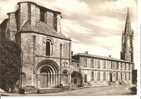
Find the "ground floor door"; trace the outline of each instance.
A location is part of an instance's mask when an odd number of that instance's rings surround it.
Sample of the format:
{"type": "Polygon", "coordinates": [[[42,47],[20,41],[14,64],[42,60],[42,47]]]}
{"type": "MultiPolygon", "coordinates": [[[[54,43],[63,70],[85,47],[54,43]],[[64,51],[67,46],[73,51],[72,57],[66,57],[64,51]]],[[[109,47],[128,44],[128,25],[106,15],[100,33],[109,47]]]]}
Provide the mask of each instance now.
{"type": "Polygon", "coordinates": [[[82,76],[79,72],[75,72],[75,70],[71,75],[71,82],[73,86],[78,87],[82,86],[82,76]]]}
{"type": "Polygon", "coordinates": [[[37,77],[38,83],[37,81],[38,85],[37,83],[39,89],[40,88],[52,88],[57,86],[58,84],[59,86],[59,82],[60,78],[59,80],[60,77],[59,72],[56,66],[51,64],[44,64],[44,65],[40,67],[38,71],[37,77]]]}
{"type": "Polygon", "coordinates": [[[110,82],[113,82],[112,73],[110,73],[110,82]]]}

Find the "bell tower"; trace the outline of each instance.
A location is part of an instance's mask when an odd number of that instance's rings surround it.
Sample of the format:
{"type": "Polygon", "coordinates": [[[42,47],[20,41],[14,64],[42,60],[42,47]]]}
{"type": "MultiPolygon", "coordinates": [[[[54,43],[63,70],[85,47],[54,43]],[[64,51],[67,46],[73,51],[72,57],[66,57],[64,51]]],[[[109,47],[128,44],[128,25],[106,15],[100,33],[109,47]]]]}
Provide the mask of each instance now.
{"type": "Polygon", "coordinates": [[[128,61],[133,62],[133,34],[134,34],[132,29],[131,28],[130,16],[129,9],[127,9],[127,13],[126,18],[125,26],[124,30],[122,34],[122,44],[121,55],[121,59],[124,60],[128,61]]]}

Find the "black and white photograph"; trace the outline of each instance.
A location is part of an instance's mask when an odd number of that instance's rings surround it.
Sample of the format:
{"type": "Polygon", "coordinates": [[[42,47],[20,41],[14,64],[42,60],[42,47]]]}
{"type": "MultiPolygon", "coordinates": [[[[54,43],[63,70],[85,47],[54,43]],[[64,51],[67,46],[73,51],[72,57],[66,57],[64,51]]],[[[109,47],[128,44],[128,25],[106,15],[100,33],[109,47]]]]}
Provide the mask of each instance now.
{"type": "Polygon", "coordinates": [[[0,0],[0,95],[3,96],[74,96],[133,96],[137,95],[138,85],[140,75],[138,75],[139,69],[139,44],[138,37],[141,35],[138,31],[138,4],[137,0],[0,0]]]}

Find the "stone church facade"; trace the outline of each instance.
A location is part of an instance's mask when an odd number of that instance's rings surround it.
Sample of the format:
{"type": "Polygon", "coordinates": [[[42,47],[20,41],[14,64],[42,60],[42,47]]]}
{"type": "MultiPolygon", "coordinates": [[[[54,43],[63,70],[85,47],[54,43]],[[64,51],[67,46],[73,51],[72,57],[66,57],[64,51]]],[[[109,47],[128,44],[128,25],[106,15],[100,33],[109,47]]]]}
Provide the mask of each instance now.
{"type": "Polygon", "coordinates": [[[71,39],[66,37],[65,35],[61,33],[61,25],[60,21],[62,17],[60,12],[49,9],[32,2],[20,2],[19,1],[17,11],[8,13],[8,18],[3,21],[0,26],[0,40],[9,40],[14,42],[19,45],[22,51],[21,56],[22,67],[20,69],[21,74],[20,79],[20,83],[21,87],[29,86],[33,86],[38,89],[53,88],[59,85],[68,86],[81,86],[85,84],[89,83],[93,85],[108,85],[113,83],[117,83],[121,84],[123,83],[128,84],[132,84],[132,70],[134,69],[133,56],[133,47],[132,42],[133,36],[131,32],[130,20],[127,17],[126,23],[125,30],[122,35],[122,46],[121,59],[115,59],[108,57],[103,57],[99,56],[91,55],[87,53],[83,53],[72,56],[71,49],[71,39]]]}

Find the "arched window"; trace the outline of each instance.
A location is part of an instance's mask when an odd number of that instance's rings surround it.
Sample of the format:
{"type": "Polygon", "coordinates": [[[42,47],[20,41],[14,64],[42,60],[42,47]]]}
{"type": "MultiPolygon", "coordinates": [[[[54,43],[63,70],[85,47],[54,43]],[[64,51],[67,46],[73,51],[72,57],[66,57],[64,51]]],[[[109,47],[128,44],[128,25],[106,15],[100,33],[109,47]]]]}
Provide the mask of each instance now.
{"type": "Polygon", "coordinates": [[[46,56],[50,56],[50,42],[48,41],[46,41],[46,56]]]}
{"type": "Polygon", "coordinates": [[[68,76],[68,71],[66,70],[64,70],[63,73],[64,76],[68,76]]]}

